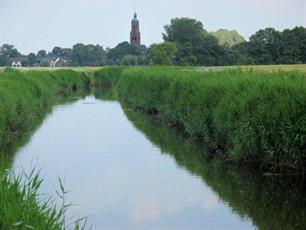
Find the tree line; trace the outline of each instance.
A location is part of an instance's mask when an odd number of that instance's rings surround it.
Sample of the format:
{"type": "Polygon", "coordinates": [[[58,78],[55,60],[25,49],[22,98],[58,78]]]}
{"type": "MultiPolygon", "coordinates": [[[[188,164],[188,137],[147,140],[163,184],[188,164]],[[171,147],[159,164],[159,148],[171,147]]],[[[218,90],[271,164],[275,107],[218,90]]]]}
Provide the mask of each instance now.
{"type": "Polygon", "coordinates": [[[57,66],[92,66],[115,65],[177,65],[200,66],[239,65],[264,64],[295,64],[306,63],[306,28],[302,27],[296,27],[292,29],[286,29],[280,32],[272,28],[261,29],[254,34],[250,36],[249,41],[245,41],[243,37],[237,32],[223,29],[209,33],[200,21],[189,18],[173,18],[170,23],[164,27],[163,42],[158,44],[153,44],[148,47],[131,45],[126,41],[118,44],[116,47],[104,49],[101,45],[83,44],[79,43],[70,48],[54,47],[50,53],[42,49],[36,53],[31,53],[27,55],[22,55],[13,45],[5,44],[0,47],[0,66],[10,66],[12,61],[17,60],[21,62],[23,66],[50,66],[51,62],[57,60],[57,66]]]}

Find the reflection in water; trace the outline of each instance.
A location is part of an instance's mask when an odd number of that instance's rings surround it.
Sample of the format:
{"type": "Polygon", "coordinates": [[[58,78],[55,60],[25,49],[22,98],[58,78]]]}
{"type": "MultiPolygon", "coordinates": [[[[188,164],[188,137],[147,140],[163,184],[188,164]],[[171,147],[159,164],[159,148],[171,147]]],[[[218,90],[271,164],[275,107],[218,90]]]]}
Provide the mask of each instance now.
{"type": "Polygon", "coordinates": [[[230,206],[235,213],[239,214],[242,218],[247,216],[251,218],[254,224],[260,229],[305,229],[306,223],[306,204],[305,187],[299,178],[269,177],[260,176],[253,172],[244,170],[240,170],[236,167],[226,167],[220,161],[206,158],[202,148],[193,142],[179,135],[175,130],[171,129],[151,118],[138,112],[126,110],[126,114],[129,120],[134,124],[136,128],[142,131],[150,141],[160,148],[162,152],[173,157],[178,165],[186,169],[194,175],[200,176],[206,184],[216,192],[220,198],[230,206]]]}
{"type": "MultiPolygon", "coordinates": [[[[201,148],[177,134],[174,130],[168,128],[141,114],[133,112],[127,109],[123,110],[118,102],[97,100],[92,96],[72,104],[55,107],[52,114],[48,117],[26,145],[17,152],[12,166],[17,172],[23,170],[29,171],[35,163],[42,171],[42,176],[45,180],[41,189],[42,193],[53,193],[57,187],[57,176],[64,179],[66,189],[71,191],[66,198],[76,205],[69,210],[69,216],[77,217],[90,215],[89,222],[96,229],[112,227],[120,229],[126,227],[134,228],[193,229],[254,229],[253,222],[261,229],[294,229],[305,225],[305,199],[301,190],[289,189],[284,183],[278,184],[247,173],[223,167],[219,162],[206,159],[201,152],[201,148]]],[[[95,95],[104,98],[113,95],[110,91],[108,95],[99,93],[95,95]]]]}
{"type": "MultiPolygon", "coordinates": [[[[16,152],[30,140],[33,134],[42,124],[48,115],[52,115],[52,110],[51,105],[48,105],[42,110],[37,113],[37,116],[29,126],[24,130],[22,134],[15,143],[4,150],[6,152],[2,153],[1,151],[0,166],[0,178],[2,173],[4,173],[6,169],[10,167],[13,162],[14,158],[16,152]]],[[[62,97],[57,97],[53,103],[56,105],[68,105],[78,100],[83,97],[85,97],[86,92],[80,91],[78,91],[62,97]]]]}

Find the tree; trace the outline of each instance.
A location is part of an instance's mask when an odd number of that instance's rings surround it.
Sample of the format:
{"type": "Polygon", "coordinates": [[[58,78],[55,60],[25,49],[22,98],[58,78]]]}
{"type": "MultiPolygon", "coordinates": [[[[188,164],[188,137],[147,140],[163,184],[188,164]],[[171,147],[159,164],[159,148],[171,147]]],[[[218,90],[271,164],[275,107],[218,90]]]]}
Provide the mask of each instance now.
{"type": "Polygon", "coordinates": [[[3,47],[0,47],[0,66],[9,66],[10,64],[10,60],[9,56],[5,53],[3,47]]]}
{"type": "Polygon", "coordinates": [[[44,50],[39,50],[37,53],[36,57],[37,63],[39,63],[40,64],[42,60],[47,58],[47,52],[44,50]]]}
{"type": "Polygon", "coordinates": [[[57,47],[57,46],[53,48],[51,52],[51,55],[55,57],[61,57],[62,55],[62,48],[61,47],[57,47]]]}
{"type": "Polygon", "coordinates": [[[174,64],[177,51],[177,48],[175,43],[171,42],[165,42],[153,46],[150,50],[148,56],[149,59],[152,64],[157,65],[172,65],[174,64]]]}
{"type": "Polygon", "coordinates": [[[180,65],[217,65],[222,62],[223,58],[219,55],[224,53],[224,49],[219,46],[216,38],[211,35],[203,28],[203,24],[201,22],[194,19],[186,18],[176,18],[172,19],[170,25],[165,25],[165,32],[163,35],[164,41],[174,42],[177,47],[176,63],[180,65]]]}
{"type": "Polygon", "coordinates": [[[37,62],[37,60],[36,55],[34,53],[30,53],[27,57],[29,61],[31,67],[32,66],[37,62]]]}
{"type": "Polygon", "coordinates": [[[61,52],[61,57],[67,60],[70,60],[71,61],[73,53],[72,49],[68,48],[63,48],[61,52]]]}
{"type": "Polygon", "coordinates": [[[10,58],[17,58],[22,56],[14,46],[9,44],[4,44],[3,46],[2,44],[1,50],[2,54],[8,56],[10,58]]]}
{"type": "Polygon", "coordinates": [[[6,55],[0,53],[0,66],[9,66],[11,63],[10,58],[6,55]]]}
{"type": "Polygon", "coordinates": [[[35,54],[34,53],[30,53],[30,54],[26,56],[26,57],[22,62],[22,66],[35,66],[33,65],[37,64],[37,59],[35,54]]]}
{"type": "Polygon", "coordinates": [[[281,52],[280,56],[278,60],[279,63],[286,63],[290,64],[299,63],[306,63],[306,28],[300,27],[296,27],[291,30],[287,29],[282,32],[281,35],[280,43],[281,49],[280,47],[281,52]]]}
{"type": "Polygon", "coordinates": [[[46,59],[42,59],[39,63],[40,66],[43,67],[49,67],[50,65],[50,64],[48,60],[49,59],[44,58],[46,59]]]}
{"type": "Polygon", "coordinates": [[[146,47],[140,46],[131,45],[126,41],[121,43],[120,43],[115,47],[107,52],[107,63],[110,64],[121,64],[124,57],[124,56],[129,55],[136,56],[143,55],[145,52],[146,47]]]}
{"type": "Polygon", "coordinates": [[[136,56],[130,55],[127,55],[123,56],[121,64],[124,65],[129,66],[133,66],[137,64],[137,61],[136,56]]]}
{"type": "Polygon", "coordinates": [[[245,40],[236,30],[232,30],[220,29],[214,32],[209,33],[218,39],[218,44],[223,46],[230,47],[231,47],[242,42],[245,42],[245,40]]]}
{"type": "Polygon", "coordinates": [[[232,65],[246,65],[255,64],[255,60],[250,55],[250,43],[248,42],[244,42],[237,44],[232,47],[231,48],[229,52],[231,52],[231,56],[232,65]]]}
{"type": "Polygon", "coordinates": [[[225,49],[222,47],[218,45],[218,41],[217,40],[214,36],[209,35],[204,37],[202,43],[196,50],[197,61],[197,65],[209,66],[218,65],[227,65],[224,60],[224,56],[226,55],[225,49]]]}
{"type": "Polygon", "coordinates": [[[254,59],[256,64],[274,64],[278,62],[276,60],[280,57],[281,45],[280,40],[281,42],[281,34],[273,28],[265,28],[267,29],[262,29],[258,31],[253,35],[250,38],[250,45],[249,50],[250,54],[253,58],[254,59]]]}
{"type": "Polygon", "coordinates": [[[102,46],[96,45],[86,45],[79,43],[75,45],[74,44],[72,51],[72,55],[71,60],[72,58],[72,64],[75,66],[95,66],[104,65],[105,63],[106,53],[103,48],[102,46]]]}
{"type": "Polygon", "coordinates": [[[163,37],[165,41],[176,42],[174,43],[180,44],[184,44],[188,42],[189,42],[193,45],[191,46],[196,46],[200,44],[205,36],[209,34],[208,33],[205,29],[204,31],[203,25],[201,22],[194,19],[186,18],[173,18],[175,19],[171,19],[171,21],[170,25],[167,25],[163,28],[165,29],[165,33],[163,33],[163,37]]]}

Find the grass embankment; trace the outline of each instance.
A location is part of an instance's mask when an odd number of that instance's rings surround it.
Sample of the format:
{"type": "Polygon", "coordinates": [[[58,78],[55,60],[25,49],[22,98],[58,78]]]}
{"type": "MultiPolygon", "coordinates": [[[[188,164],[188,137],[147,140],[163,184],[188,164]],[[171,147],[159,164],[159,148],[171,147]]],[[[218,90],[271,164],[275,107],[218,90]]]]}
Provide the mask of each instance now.
{"type": "Polygon", "coordinates": [[[143,67],[126,69],[122,72],[119,82],[117,75],[113,76],[118,83],[116,89],[121,101],[126,101],[133,107],[155,115],[168,124],[178,127],[187,135],[198,140],[206,145],[212,154],[227,161],[238,162],[242,164],[252,164],[261,165],[279,171],[286,169],[301,170],[305,169],[306,154],[305,150],[306,104],[306,77],[304,72],[259,72],[252,70],[227,70],[215,72],[201,72],[190,69],[177,68],[143,67]]]}
{"type": "MultiPolygon", "coordinates": [[[[2,155],[22,137],[29,127],[43,116],[48,109],[56,102],[59,97],[72,94],[77,91],[89,88],[90,80],[84,73],[77,72],[69,70],[47,71],[30,71],[24,72],[8,69],[0,73],[0,153],[2,155]]],[[[63,229],[65,223],[62,222],[64,213],[64,209],[57,210],[51,206],[50,200],[44,201],[39,200],[37,190],[41,182],[38,177],[34,176],[30,177],[25,185],[22,185],[21,179],[13,176],[6,172],[0,176],[0,229],[63,229]]]]}
{"type": "Polygon", "coordinates": [[[52,105],[57,97],[61,95],[66,95],[81,89],[84,89],[90,85],[89,79],[84,74],[69,70],[49,71],[35,71],[21,72],[9,69],[0,73],[0,153],[6,151],[9,146],[17,141],[23,133],[26,128],[46,110],[46,108],[52,105]]]}
{"type": "Polygon", "coordinates": [[[249,217],[257,229],[303,229],[306,224],[306,206],[305,185],[301,184],[301,178],[288,176],[269,176],[258,173],[256,169],[252,170],[247,168],[235,167],[235,165],[225,165],[219,159],[208,157],[208,153],[203,155],[205,151],[202,146],[185,138],[182,133],[166,126],[153,117],[139,112],[128,109],[124,111],[127,117],[133,125],[145,135],[153,144],[161,149],[161,153],[173,157],[179,167],[188,170],[191,174],[203,179],[203,182],[213,190],[223,202],[228,203],[233,212],[238,214],[242,218],[249,217]]]}

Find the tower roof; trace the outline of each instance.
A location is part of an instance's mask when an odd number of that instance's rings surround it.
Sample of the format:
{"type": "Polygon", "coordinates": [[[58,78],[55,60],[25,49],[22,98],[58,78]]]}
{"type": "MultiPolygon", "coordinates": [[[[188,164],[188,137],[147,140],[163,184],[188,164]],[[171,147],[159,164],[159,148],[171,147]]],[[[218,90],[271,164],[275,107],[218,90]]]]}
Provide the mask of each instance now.
{"type": "Polygon", "coordinates": [[[133,21],[138,21],[137,17],[137,13],[135,12],[134,11],[134,16],[133,21]]]}

